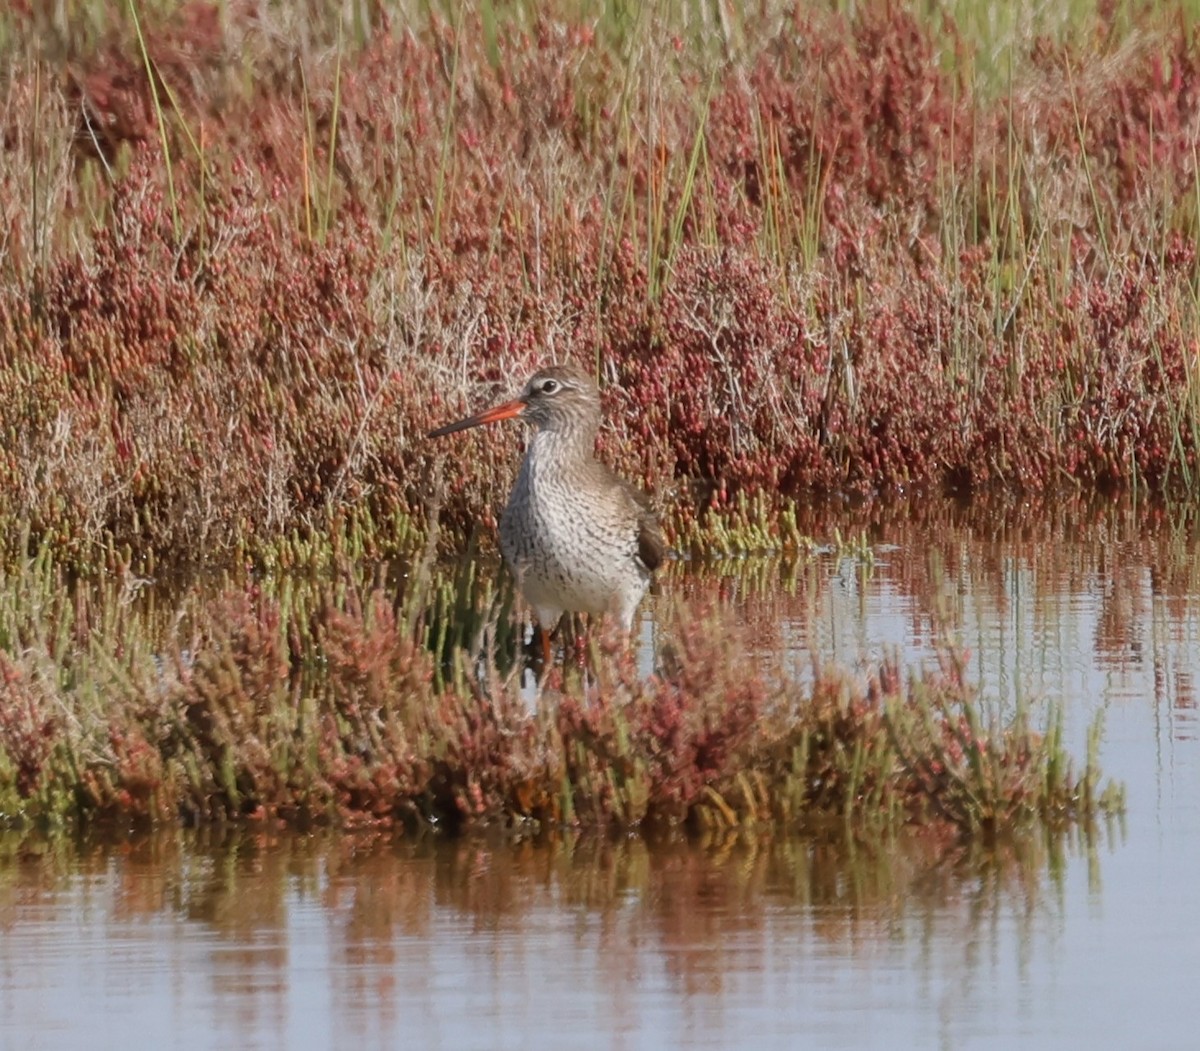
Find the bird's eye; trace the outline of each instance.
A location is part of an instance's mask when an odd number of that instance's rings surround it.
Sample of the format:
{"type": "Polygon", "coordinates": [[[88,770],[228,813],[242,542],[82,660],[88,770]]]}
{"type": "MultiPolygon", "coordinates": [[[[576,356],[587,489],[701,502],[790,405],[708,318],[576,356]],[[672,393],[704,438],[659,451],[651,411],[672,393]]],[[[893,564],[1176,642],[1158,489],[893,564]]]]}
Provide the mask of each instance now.
{"type": "Polygon", "coordinates": [[[558,391],[560,386],[559,382],[551,378],[549,378],[542,381],[540,385],[541,392],[548,395],[553,395],[558,391]]]}

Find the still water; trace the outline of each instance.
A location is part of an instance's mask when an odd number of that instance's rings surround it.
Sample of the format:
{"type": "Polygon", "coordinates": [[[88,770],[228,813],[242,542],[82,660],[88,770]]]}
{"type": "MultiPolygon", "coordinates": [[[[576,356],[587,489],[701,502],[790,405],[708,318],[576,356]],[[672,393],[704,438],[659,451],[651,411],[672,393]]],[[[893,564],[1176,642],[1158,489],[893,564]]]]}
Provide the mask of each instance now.
{"type": "Polygon", "coordinates": [[[564,835],[515,844],[479,838],[445,842],[368,834],[291,836],[272,829],[166,833],[155,837],[73,842],[13,834],[0,835],[0,1048],[784,1048],[1186,1048],[1200,1046],[1200,759],[1195,691],[1200,662],[1200,559],[1193,529],[1126,509],[1075,521],[1065,516],[989,516],[927,511],[862,522],[875,563],[827,551],[797,565],[728,563],[701,573],[677,566],[664,589],[717,594],[753,626],[757,638],[795,653],[800,675],[810,648],[856,666],[896,646],[912,661],[928,660],[939,629],[959,637],[986,692],[1007,701],[1064,700],[1072,753],[1081,757],[1087,725],[1098,710],[1106,714],[1101,766],[1128,787],[1125,821],[1065,838],[1037,838],[990,853],[917,839],[857,847],[779,836],[655,842],[564,835]]]}

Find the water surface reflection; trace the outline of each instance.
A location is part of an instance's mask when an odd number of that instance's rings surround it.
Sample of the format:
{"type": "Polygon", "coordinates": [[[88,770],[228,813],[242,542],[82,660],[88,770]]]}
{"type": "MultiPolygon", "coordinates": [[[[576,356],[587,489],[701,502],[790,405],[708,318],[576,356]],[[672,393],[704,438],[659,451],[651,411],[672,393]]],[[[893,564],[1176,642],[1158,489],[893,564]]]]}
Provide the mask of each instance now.
{"type": "Polygon", "coordinates": [[[261,1046],[531,1046],[522,1034],[539,1033],[532,1046],[569,1046],[603,1032],[638,1044],[728,1046],[745,1038],[767,1042],[792,1032],[820,1005],[814,990],[834,992],[858,971],[892,971],[897,982],[986,984],[1000,954],[1053,951],[1031,928],[1056,925],[1066,844],[1034,840],[987,855],[913,838],[883,846],[741,836],[710,842],[568,837],[538,842],[403,840],[381,835],[308,835],[239,831],[223,835],[179,832],[117,842],[54,843],[8,834],[0,843],[7,863],[0,869],[0,1035],[38,1034],[38,1046],[93,1046],[98,1027],[114,1045],[261,1046]]]}

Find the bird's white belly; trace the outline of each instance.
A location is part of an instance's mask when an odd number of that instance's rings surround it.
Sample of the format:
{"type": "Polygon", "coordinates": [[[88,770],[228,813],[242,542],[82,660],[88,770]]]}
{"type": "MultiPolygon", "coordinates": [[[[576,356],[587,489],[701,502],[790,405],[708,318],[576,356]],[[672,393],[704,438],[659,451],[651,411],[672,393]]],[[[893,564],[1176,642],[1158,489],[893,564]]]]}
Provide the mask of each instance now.
{"type": "Polygon", "coordinates": [[[518,500],[516,491],[500,522],[500,548],[526,601],[533,607],[540,620],[555,619],[564,611],[598,614],[616,610],[626,620],[647,589],[648,575],[636,561],[636,538],[622,536],[584,503],[577,501],[549,501],[526,495],[518,500]]]}
{"type": "Polygon", "coordinates": [[[623,594],[637,590],[639,598],[646,585],[635,579],[621,580],[621,575],[584,563],[566,564],[553,558],[519,559],[509,561],[522,594],[534,609],[549,609],[596,614],[608,612],[618,605],[623,594]]]}

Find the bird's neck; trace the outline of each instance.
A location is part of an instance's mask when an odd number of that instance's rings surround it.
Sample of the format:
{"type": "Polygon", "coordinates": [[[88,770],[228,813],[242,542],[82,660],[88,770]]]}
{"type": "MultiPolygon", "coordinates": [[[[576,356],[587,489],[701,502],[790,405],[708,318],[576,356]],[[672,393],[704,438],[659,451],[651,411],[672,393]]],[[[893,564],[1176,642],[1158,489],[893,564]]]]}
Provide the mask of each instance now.
{"type": "Polygon", "coordinates": [[[582,464],[594,459],[594,437],[575,432],[540,429],[532,434],[527,449],[522,470],[532,477],[543,477],[570,472],[582,464]]]}

